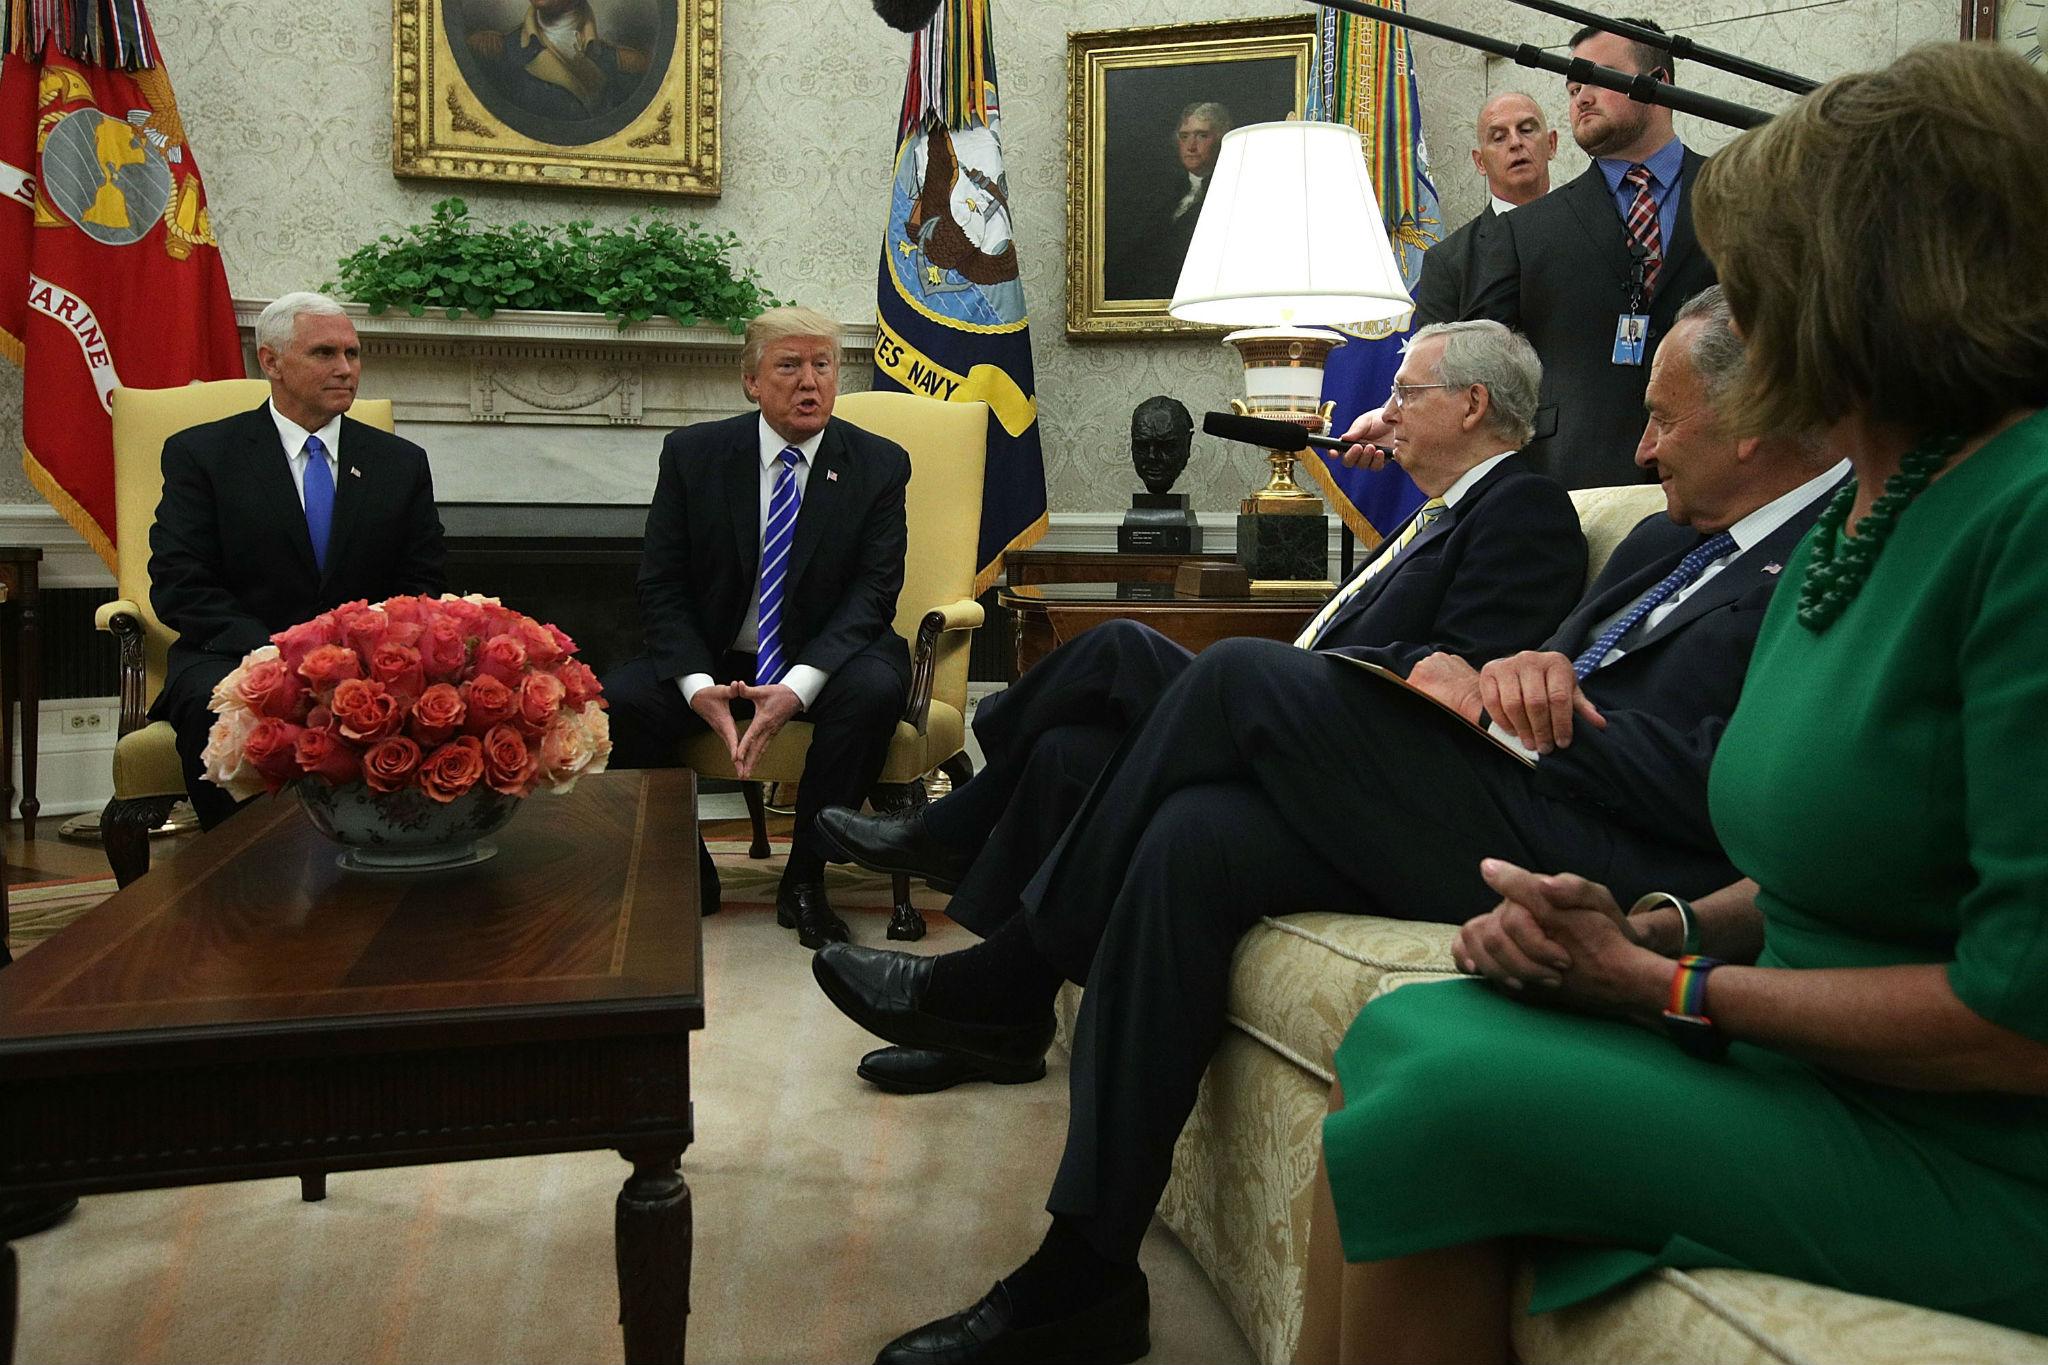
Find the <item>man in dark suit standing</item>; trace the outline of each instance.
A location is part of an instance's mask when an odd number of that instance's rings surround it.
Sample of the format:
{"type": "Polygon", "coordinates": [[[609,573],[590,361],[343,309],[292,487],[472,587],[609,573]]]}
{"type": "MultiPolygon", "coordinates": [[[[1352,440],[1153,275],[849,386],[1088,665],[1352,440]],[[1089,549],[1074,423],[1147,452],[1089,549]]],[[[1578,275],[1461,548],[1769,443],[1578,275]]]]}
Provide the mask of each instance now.
{"type": "MultiPolygon", "coordinates": [[[[648,653],[615,669],[603,682],[611,704],[614,767],[675,766],[681,740],[708,728],[726,744],[739,775],[747,777],[777,731],[800,712],[812,726],[791,847],[777,898],[778,920],[811,949],[849,936],[826,899],[814,820],[824,805],[859,805],[878,777],[909,690],[910,652],[892,626],[904,574],[909,457],[900,446],[832,417],[838,382],[839,330],[834,320],[808,309],[782,307],[751,321],[742,352],[743,385],[760,412],[679,429],[666,437],[645,533],[638,588],[648,653]]],[[[718,908],[718,878],[699,836],[704,913],[718,908]]]]}
{"type": "Polygon", "coordinates": [[[289,293],[266,307],[256,323],[257,359],[273,390],[269,402],[249,412],[171,436],[162,454],[163,491],[150,536],[151,605],[160,620],[180,635],[168,652],[166,683],[150,714],[173,723],[189,796],[203,827],[213,828],[237,808],[229,793],[202,777],[201,755],[215,717],[209,707],[212,690],[248,652],[269,643],[271,636],[345,602],[444,590],[443,538],[425,452],[411,442],[348,418],[360,375],[360,347],[355,328],[338,303],[317,293],[289,293]]]}
{"type": "Polygon", "coordinates": [[[1500,219],[1518,207],[1544,196],[1550,189],[1550,165],[1557,148],[1556,132],[1548,128],[1540,107],[1526,94],[1511,92],[1492,97],[1481,109],[1472,161],[1488,185],[1489,203],[1479,214],[1424,253],[1422,270],[1414,292],[1415,323],[1425,325],[1465,317],[1474,262],[1481,257],[1500,219]]]}
{"type": "MultiPolygon", "coordinates": [[[[1630,482],[1638,476],[1631,464],[1648,367],[1683,301],[1715,281],[1713,267],[1695,240],[1690,213],[1690,186],[1705,159],[1683,147],[1673,132],[1671,111],[1599,87],[1568,83],[1572,136],[1595,163],[1567,185],[1501,219],[1475,261],[1463,317],[1490,317],[1526,332],[1545,365],[1544,402],[1556,406],[1556,434],[1532,441],[1528,454],[1534,466],[1572,489],[1630,482]]],[[[1574,37],[1572,56],[1631,73],[1671,79],[1675,62],[1659,50],[1589,27],[1574,37]]]]}
{"type": "MultiPolygon", "coordinates": [[[[1586,580],[1586,548],[1571,498],[1553,482],[1524,469],[1513,453],[1530,432],[1541,370],[1527,342],[1495,323],[1481,321],[1428,327],[1409,340],[1394,390],[1409,401],[1390,403],[1395,457],[1430,499],[1313,617],[1294,643],[1298,649],[1355,655],[1404,674],[1425,656],[1446,652],[1477,666],[1542,641],[1577,598],[1586,580]]],[[[855,804],[822,810],[818,826],[829,851],[873,869],[923,876],[955,891],[947,914],[981,935],[990,934],[1017,911],[1019,898],[1118,745],[1196,656],[1147,626],[1114,620],[1084,632],[977,708],[973,724],[986,764],[971,780],[938,802],[891,814],[863,815],[855,804]]],[[[1043,1075],[1042,1059],[1008,1071],[953,1054],[887,1048],[862,1059],[859,1074],[887,1090],[927,1092],[979,1077],[1014,1083],[1043,1075]]]]}
{"type": "MultiPolygon", "coordinates": [[[[1069,1137],[1049,1201],[1053,1222],[1042,1249],[973,1308],[911,1332],[882,1351],[886,1361],[1143,1354],[1148,1303],[1136,1252],[1168,1177],[1173,1147],[1223,1030],[1232,953],[1243,931],[1262,917],[1319,908],[1462,921],[1495,903],[1477,868],[1485,856],[1582,872],[1609,883],[1624,903],[1649,888],[1696,896],[1735,878],[1705,817],[1705,768],[1739,693],[1751,645],[1783,562],[1846,472],[1800,441],[1735,439],[1719,428],[1714,406],[1739,374],[1742,353],[1716,291],[1685,319],[1659,358],[1638,459],[1664,483],[1669,512],[1637,527],[1545,650],[1487,664],[1478,691],[1540,756],[1530,767],[1439,707],[1338,661],[1255,640],[1227,641],[1198,657],[1128,739],[1024,896],[1024,911],[976,948],[933,958],[836,947],[813,963],[822,988],[853,1019],[892,1042],[948,1046],[1008,1063],[1050,1044],[1052,998],[1063,978],[1087,984],[1074,1040],[1069,1137]]],[[[1470,665],[1438,655],[1417,664],[1409,680],[1477,722],[1470,665]]]]}

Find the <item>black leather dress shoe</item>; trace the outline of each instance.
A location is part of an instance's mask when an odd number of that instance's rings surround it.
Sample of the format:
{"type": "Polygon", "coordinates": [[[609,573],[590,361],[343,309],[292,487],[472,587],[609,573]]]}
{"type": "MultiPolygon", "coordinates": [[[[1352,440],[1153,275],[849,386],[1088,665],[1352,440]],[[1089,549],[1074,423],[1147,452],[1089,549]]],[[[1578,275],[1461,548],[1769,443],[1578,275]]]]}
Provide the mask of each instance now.
{"type": "Polygon", "coordinates": [[[1026,1067],[1002,1067],[946,1051],[892,1046],[867,1053],[857,1067],[857,1074],[886,1093],[919,1094],[939,1092],[967,1082],[986,1081],[1004,1085],[1026,1083],[1044,1078],[1046,1068],[1043,1057],[1026,1067]]]}
{"type": "Polygon", "coordinates": [[[876,1365],[1096,1365],[1129,1365],[1149,1352],[1149,1292],[1142,1273],[1126,1287],[1066,1317],[1032,1327],[1017,1327],[1007,1288],[1000,1282],[971,1308],[919,1327],[890,1342],[877,1356],[876,1365]]]}
{"type": "Polygon", "coordinates": [[[63,1221],[78,1207],[77,1198],[0,1201],[0,1243],[42,1231],[63,1221]]]}
{"type": "Polygon", "coordinates": [[[820,951],[813,961],[814,977],[834,1004],[851,1019],[883,1040],[910,1048],[942,1050],[1015,1073],[1041,1064],[1054,1035],[1054,1019],[1049,1008],[1040,1021],[1022,1024],[958,1022],[927,1013],[922,1004],[932,972],[932,957],[837,943],[820,951]]]}
{"type": "Polygon", "coordinates": [[[815,950],[831,943],[846,943],[850,936],[847,925],[830,907],[823,885],[817,882],[792,883],[786,882],[779,887],[777,895],[777,921],[780,926],[796,929],[800,945],[815,950]]]}
{"type": "Polygon", "coordinates": [[[850,862],[874,871],[924,878],[935,890],[953,893],[973,862],[974,851],[954,848],[929,836],[919,808],[869,815],[844,807],[828,807],[819,813],[813,823],[833,861],[850,862]]]}

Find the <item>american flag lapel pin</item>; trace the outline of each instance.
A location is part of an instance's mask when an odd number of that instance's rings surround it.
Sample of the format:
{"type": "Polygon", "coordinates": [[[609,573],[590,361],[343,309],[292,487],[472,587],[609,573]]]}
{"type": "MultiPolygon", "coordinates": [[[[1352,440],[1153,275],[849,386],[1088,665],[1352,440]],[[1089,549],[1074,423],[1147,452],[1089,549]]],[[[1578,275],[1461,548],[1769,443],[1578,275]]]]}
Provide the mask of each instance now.
{"type": "Polygon", "coordinates": [[[350,476],[359,478],[362,477],[360,469],[352,465],[349,470],[350,476]]]}
{"type": "Polygon", "coordinates": [[[1762,567],[1762,571],[1766,574],[1775,576],[1782,572],[1783,566],[1780,562],[1773,561],[1765,563],[1762,567]]]}
{"type": "Polygon", "coordinates": [[[828,470],[826,476],[828,482],[838,481],[839,477],[838,471],[834,470],[828,470]]]}

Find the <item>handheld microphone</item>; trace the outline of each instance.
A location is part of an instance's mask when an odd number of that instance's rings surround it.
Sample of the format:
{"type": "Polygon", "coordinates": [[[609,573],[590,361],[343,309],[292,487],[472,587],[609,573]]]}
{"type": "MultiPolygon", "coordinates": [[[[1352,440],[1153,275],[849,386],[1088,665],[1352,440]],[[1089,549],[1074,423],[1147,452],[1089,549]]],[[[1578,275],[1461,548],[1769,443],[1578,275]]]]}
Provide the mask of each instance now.
{"type": "Polygon", "coordinates": [[[1347,450],[1352,443],[1331,437],[1313,434],[1297,423],[1213,411],[1205,414],[1202,427],[1206,434],[1267,449],[1298,453],[1310,448],[1337,451],[1347,450]]]}

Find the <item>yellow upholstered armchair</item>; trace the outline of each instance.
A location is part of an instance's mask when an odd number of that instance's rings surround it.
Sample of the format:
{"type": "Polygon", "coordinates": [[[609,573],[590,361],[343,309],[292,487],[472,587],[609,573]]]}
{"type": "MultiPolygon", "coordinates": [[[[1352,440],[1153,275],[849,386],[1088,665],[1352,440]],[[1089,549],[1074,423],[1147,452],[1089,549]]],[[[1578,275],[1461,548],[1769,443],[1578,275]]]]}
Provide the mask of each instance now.
{"type": "MultiPolygon", "coordinates": [[[[904,581],[894,626],[913,646],[913,673],[908,703],[890,745],[873,803],[888,810],[923,801],[923,777],[940,768],[962,782],[973,772],[965,751],[968,652],[972,630],[982,623],[985,612],[973,599],[989,409],[981,402],[946,402],[904,393],[864,392],[841,395],[834,415],[900,444],[910,456],[913,471],[905,500],[908,535],[904,581]]],[[[810,740],[810,726],[799,719],[786,725],[770,744],[746,790],[753,827],[752,857],[768,856],[760,781],[798,781],[810,740]]],[[[737,776],[722,742],[709,733],[684,742],[683,760],[704,777],[731,778],[737,776]]],[[[894,908],[888,937],[915,940],[925,934],[924,920],[910,904],[908,876],[893,877],[894,908]]]]}
{"type": "MultiPolygon", "coordinates": [[[[149,535],[162,491],[161,453],[166,439],[181,430],[253,409],[270,394],[267,381],[242,378],[158,390],[118,388],[111,395],[117,505],[117,599],[98,608],[96,626],[115,635],[119,653],[121,715],[113,765],[114,793],[101,818],[102,842],[117,881],[124,886],[148,872],[150,834],[185,792],[171,725],[147,720],[147,713],[164,680],[168,648],[177,635],[158,620],[150,604],[149,535]]],[[[390,432],[394,425],[390,400],[358,400],[348,413],[354,419],[390,432]]]]}

